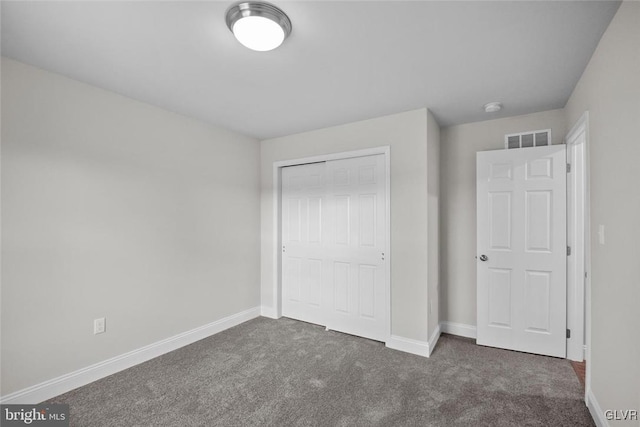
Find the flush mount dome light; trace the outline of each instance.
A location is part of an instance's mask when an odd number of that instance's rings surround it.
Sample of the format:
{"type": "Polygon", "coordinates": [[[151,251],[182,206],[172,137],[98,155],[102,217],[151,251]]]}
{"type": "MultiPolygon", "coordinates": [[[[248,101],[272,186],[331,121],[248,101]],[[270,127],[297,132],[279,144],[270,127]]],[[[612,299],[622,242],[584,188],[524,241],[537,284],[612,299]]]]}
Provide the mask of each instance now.
{"type": "Polygon", "coordinates": [[[291,21],[283,11],[271,4],[264,2],[253,2],[249,1],[235,4],[228,9],[226,15],[226,22],[228,27],[232,32],[238,41],[247,48],[258,51],[268,51],[277,48],[290,35],[292,28],[291,21]]]}

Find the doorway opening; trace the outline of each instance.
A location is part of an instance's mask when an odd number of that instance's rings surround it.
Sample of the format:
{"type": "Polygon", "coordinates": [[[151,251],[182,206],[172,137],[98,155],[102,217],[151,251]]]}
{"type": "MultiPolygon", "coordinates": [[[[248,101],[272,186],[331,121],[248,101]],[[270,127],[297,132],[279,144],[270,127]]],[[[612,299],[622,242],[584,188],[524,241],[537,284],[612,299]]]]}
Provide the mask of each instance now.
{"type": "MultiPolygon", "coordinates": [[[[566,340],[557,342],[557,348],[564,347],[555,354],[575,362],[581,362],[588,357],[589,319],[589,247],[588,152],[588,113],[586,111],[564,138],[566,155],[566,199],[566,214],[562,214],[562,219],[556,219],[557,227],[553,227],[557,231],[566,225],[566,303],[562,304],[566,311],[566,340]]],[[[523,221],[526,229],[524,235],[525,242],[532,236],[531,219],[536,217],[533,211],[512,219],[510,197],[516,195],[508,184],[512,183],[516,176],[511,174],[509,165],[515,160],[511,158],[518,155],[498,152],[483,152],[484,157],[498,156],[501,160],[490,166],[486,186],[495,186],[501,184],[500,188],[489,190],[489,210],[479,208],[479,212],[494,212],[494,225],[487,228],[478,226],[479,230],[484,229],[490,240],[478,246],[479,272],[483,273],[490,258],[499,259],[511,251],[511,235],[517,224],[523,221]],[[488,250],[494,250],[493,257],[483,253],[488,250]],[[503,205],[505,213],[496,209],[503,205]]],[[[486,301],[479,305],[479,314],[483,308],[494,317],[486,320],[490,330],[500,327],[499,331],[504,335],[512,328],[510,314],[531,311],[532,301],[528,306],[514,312],[508,305],[513,299],[514,282],[505,279],[498,283],[497,279],[487,283],[494,286],[488,290],[486,301]],[[500,311],[499,289],[508,292],[501,297],[504,310],[500,311]]],[[[489,272],[498,278],[497,273],[503,273],[504,278],[510,278],[508,266],[503,266],[499,269],[495,266],[489,266],[489,272]]],[[[525,315],[525,321],[530,322],[542,313],[538,320],[548,319],[548,311],[543,310],[525,315]]],[[[510,334],[503,340],[507,345],[493,343],[504,348],[514,347],[513,338],[510,334]]],[[[526,283],[521,287],[525,295],[529,295],[532,285],[526,283]]],[[[525,199],[530,198],[541,188],[537,188],[532,191],[525,190],[525,199]]],[[[525,252],[542,252],[539,248],[525,248],[525,252]]],[[[537,218],[544,217],[545,209],[538,209],[537,218]]],[[[586,372],[586,384],[588,389],[590,376],[588,366],[586,372]]],[[[534,169],[534,163],[525,167],[527,174],[534,169]]],[[[554,299],[559,305],[564,297],[559,295],[554,299]]],[[[526,175],[524,181],[537,177],[526,175]]],[[[524,203],[530,208],[535,207],[533,203],[524,203]]],[[[551,236],[551,233],[541,233],[541,236],[551,236]]],[[[529,266],[525,270],[530,273],[533,267],[529,266]]],[[[543,327],[534,332],[544,333],[543,327]]],[[[484,192],[477,200],[483,201],[484,192]]],[[[527,152],[533,155],[533,149],[529,148],[527,152]]],[[[479,234],[479,244],[483,236],[479,234]]],[[[559,168],[555,176],[561,173],[559,168]]],[[[548,220],[542,224],[551,224],[548,220]]],[[[538,159],[533,161],[543,164],[538,159]]]]}

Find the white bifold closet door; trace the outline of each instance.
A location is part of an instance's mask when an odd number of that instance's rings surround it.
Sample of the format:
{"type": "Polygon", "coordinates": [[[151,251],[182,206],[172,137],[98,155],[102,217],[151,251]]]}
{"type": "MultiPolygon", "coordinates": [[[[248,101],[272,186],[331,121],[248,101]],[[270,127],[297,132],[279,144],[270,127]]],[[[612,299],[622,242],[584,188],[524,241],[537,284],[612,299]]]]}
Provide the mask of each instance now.
{"type": "Polygon", "coordinates": [[[389,309],[385,254],[387,245],[385,228],[386,222],[386,187],[384,155],[367,156],[282,168],[282,308],[284,316],[325,326],[330,329],[385,342],[387,336],[389,309]]]}

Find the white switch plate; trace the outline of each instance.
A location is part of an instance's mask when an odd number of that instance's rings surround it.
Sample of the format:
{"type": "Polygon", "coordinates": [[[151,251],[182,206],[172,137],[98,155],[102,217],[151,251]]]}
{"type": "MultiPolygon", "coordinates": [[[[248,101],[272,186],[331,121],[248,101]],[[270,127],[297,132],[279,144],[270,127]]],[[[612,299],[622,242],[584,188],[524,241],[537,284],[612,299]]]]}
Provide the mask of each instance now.
{"type": "Polygon", "coordinates": [[[605,243],[605,226],[601,224],[600,226],[599,224],[598,230],[599,244],[604,245],[605,243]]]}
{"type": "Polygon", "coordinates": [[[106,320],[103,316],[103,318],[99,318],[94,320],[94,334],[100,334],[105,332],[106,330],[106,320]]]}

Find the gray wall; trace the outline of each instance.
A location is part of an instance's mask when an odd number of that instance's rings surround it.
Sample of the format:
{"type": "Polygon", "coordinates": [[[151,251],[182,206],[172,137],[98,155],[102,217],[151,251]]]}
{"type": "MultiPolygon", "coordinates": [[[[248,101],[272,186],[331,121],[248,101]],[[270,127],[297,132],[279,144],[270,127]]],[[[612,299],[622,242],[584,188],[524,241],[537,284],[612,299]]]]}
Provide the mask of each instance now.
{"type": "Polygon", "coordinates": [[[2,59],[2,292],[1,321],[2,344],[2,396],[7,394],[259,305],[259,150],[258,141],[7,59],[2,59]],[[107,317],[107,334],[93,335],[93,318],[107,317]]]}
{"type": "MultiPolygon", "coordinates": [[[[565,108],[569,126],[573,125],[585,110],[589,111],[589,134],[592,260],[591,265],[591,306],[592,314],[591,353],[592,391],[602,409],[640,409],[640,332],[640,225],[640,99],[640,2],[624,2],[602,38],[591,60],[565,108]],[[599,225],[605,225],[605,245],[599,244],[597,232],[599,225]]],[[[628,425],[638,426],[638,421],[627,421],[628,425]]],[[[611,425],[623,425],[622,421],[611,425]]]]}
{"type": "Polygon", "coordinates": [[[476,152],[487,150],[504,149],[504,134],[551,128],[553,143],[561,143],[566,133],[564,110],[553,110],[539,113],[448,127],[442,130],[441,162],[440,255],[440,279],[442,291],[440,299],[440,320],[474,326],[476,322],[476,152]]]}
{"type": "Polygon", "coordinates": [[[262,221],[262,303],[267,309],[276,307],[273,292],[274,229],[273,206],[273,163],[277,161],[389,145],[391,149],[391,297],[392,301],[391,312],[392,334],[426,342],[429,336],[428,305],[428,209],[427,142],[428,126],[438,126],[425,108],[404,113],[278,138],[262,141],[261,145],[262,221]]]}

